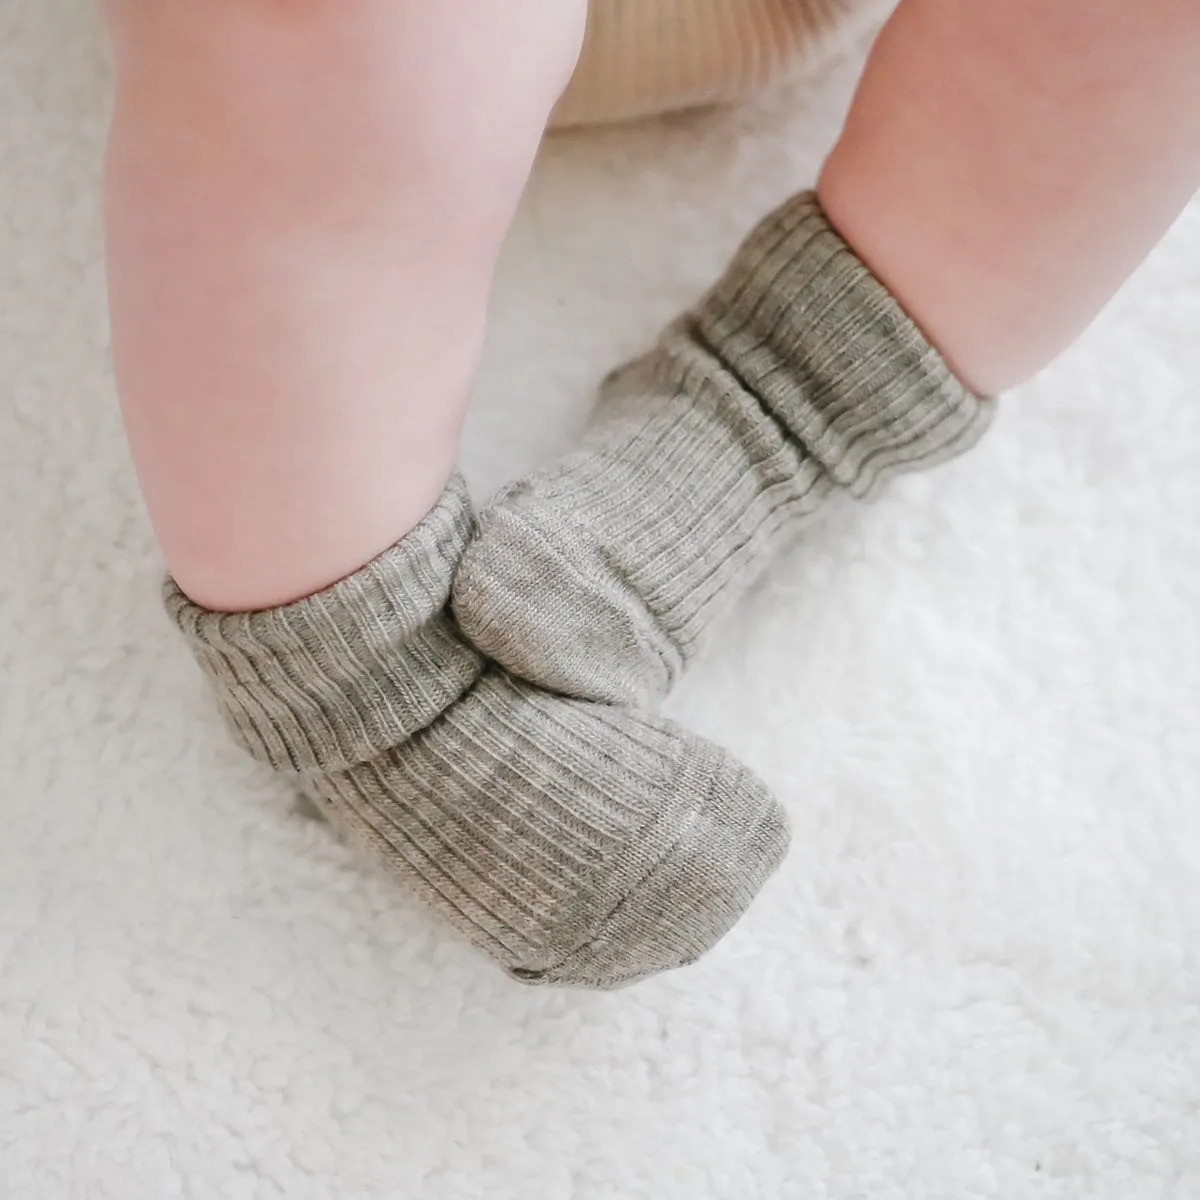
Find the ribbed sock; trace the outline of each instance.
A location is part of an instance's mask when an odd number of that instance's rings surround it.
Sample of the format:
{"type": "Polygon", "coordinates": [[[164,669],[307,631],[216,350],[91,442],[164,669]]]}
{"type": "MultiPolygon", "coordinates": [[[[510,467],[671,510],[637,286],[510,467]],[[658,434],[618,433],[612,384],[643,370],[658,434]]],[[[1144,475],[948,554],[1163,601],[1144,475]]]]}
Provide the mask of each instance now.
{"type": "Polygon", "coordinates": [[[294,779],[305,794],[461,932],[523,982],[611,988],[697,959],[733,925],[786,852],[786,817],[764,786],[726,752],[663,721],[545,693],[498,670],[465,641],[446,612],[452,576],[473,528],[465,487],[455,479],[434,511],[408,537],[350,578],[311,598],[278,609],[248,614],[219,614],[200,609],[168,582],[166,607],[192,648],[238,741],[252,756],[294,779]]]}
{"type": "Polygon", "coordinates": [[[746,591],[783,544],[822,512],[838,494],[865,500],[893,476],[944,462],[976,443],[995,408],[963,387],[903,310],[829,224],[813,193],[793,197],[763,222],[742,246],[723,277],[697,307],[670,327],[650,353],[611,377],[581,449],[504,490],[481,515],[479,535],[468,550],[454,584],[454,609],[461,627],[478,647],[517,676],[566,695],[616,703],[642,702],[665,693],[698,648],[708,626],[746,591]]]}

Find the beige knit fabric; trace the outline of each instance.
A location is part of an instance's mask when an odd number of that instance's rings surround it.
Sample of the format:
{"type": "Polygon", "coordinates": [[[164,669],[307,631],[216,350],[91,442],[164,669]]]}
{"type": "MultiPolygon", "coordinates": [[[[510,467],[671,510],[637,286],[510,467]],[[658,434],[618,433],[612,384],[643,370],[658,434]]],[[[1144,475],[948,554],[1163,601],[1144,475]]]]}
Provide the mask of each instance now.
{"type": "Polygon", "coordinates": [[[563,127],[631,119],[676,108],[734,100],[763,85],[819,47],[856,12],[872,7],[872,0],[591,0],[585,44],[574,78],[554,114],[552,126],[563,127]]]}

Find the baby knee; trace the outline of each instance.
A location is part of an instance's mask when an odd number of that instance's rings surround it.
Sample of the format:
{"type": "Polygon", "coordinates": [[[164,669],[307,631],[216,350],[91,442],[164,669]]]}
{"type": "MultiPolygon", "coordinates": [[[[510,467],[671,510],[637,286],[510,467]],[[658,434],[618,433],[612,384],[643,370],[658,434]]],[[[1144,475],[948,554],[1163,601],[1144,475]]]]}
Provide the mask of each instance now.
{"type": "Polygon", "coordinates": [[[284,153],[293,154],[292,142],[351,164],[357,154],[379,171],[402,170],[410,178],[443,176],[448,184],[506,192],[522,184],[554,103],[570,78],[582,40],[587,0],[515,0],[508,4],[479,6],[395,4],[393,0],[208,0],[203,4],[167,5],[158,0],[107,0],[123,82],[134,79],[174,94],[186,89],[221,117],[230,138],[266,142],[285,136],[284,153]]]}

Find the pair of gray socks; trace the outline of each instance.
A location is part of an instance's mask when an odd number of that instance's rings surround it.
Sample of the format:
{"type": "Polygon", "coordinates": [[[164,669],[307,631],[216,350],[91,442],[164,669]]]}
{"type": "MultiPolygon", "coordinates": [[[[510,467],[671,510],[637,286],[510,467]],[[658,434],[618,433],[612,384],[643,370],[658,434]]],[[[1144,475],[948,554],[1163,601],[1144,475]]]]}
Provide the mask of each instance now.
{"type": "Polygon", "coordinates": [[[246,614],[204,612],[168,583],[167,608],[191,645],[236,738],[252,755],[286,775],[438,912],[521,981],[612,988],[695,960],[729,931],[783,857],[789,840],[786,816],[767,788],[725,751],[645,711],[694,655],[710,623],[742,594],[779,548],[839,494],[865,498],[896,473],[934,464],[974,444],[992,409],[961,386],[902,310],[830,226],[813,195],[803,193],[776,210],[745,242],[718,285],[641,360],[611,377],[583,446],[573,455],[501,492],[475,524],[462,480],[454,479],[433,512],[392,550],[325,592],[275,610],[246,614]]]}

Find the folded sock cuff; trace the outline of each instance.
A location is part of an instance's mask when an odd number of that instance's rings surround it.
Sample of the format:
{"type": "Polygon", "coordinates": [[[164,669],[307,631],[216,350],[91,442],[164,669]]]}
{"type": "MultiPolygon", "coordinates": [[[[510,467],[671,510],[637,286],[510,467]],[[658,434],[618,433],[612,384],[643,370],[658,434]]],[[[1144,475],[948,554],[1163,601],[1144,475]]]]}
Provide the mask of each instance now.
{"type": "Polygon", "coordinates": [[[482,658],[460,635],[446,612],[453,576],[474,527],[465,482],[456,475],[433,510],[406,537],[350,577],[306,599],[269,610],[246,613],[214,613],[191,602],[170,578],[164,586],[165,607],[215,689],[220,709],[242,747],[275,769],[305,774],[340,770],[370,759],[429,725],[476,682],[482,670],[482,658]]]}
{"type": "Polygon", "coordinates": [[[974,446],[989,424],[996,405],[965,388],[896,300],[833,228],[813,191],[794,196],[759,225],[741,247],[727,271],[688,319],[688,332],[712,352],[839,484],[858,496],[869,496],[888,476],[916,464],[932,465],[974,446]]]}

